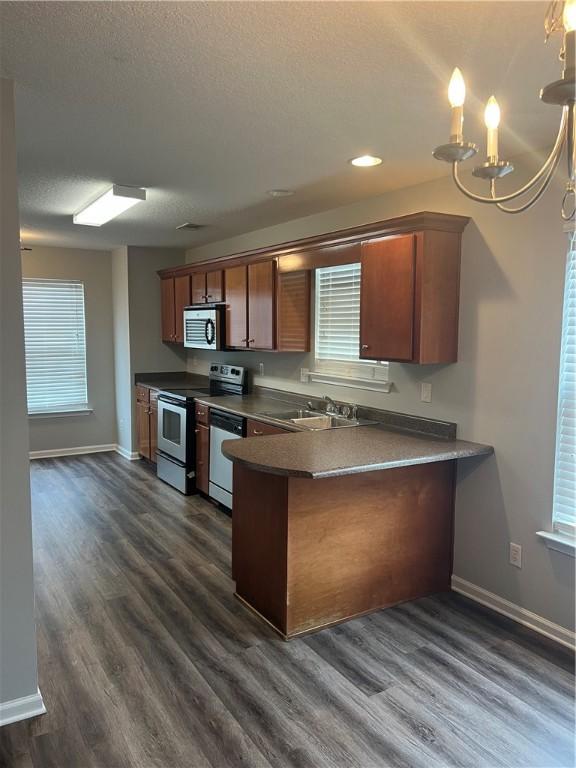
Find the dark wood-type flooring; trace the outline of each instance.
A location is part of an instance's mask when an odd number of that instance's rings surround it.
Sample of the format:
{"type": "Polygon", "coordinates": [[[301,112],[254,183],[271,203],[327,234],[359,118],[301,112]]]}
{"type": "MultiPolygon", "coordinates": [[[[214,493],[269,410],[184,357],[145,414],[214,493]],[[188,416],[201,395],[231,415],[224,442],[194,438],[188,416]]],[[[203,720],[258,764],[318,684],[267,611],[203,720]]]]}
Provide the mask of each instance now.
{"type": "Polygon", "coordinates": [[[11,768],[125,768],[327,767],[366,768],[392,766],[431,768],[438,766],[573,766],[573,683],[569,652],[454,594],[444,594],[391,608],[286,644],[234,598],[230,570],[230,519],[201,497],[185,498],[160,482],[143,462],[130,463],[112,453],[61,459],[37,460],[32,465],[40,684],[48,714],[0,730],[0,763],[11,768]]]}

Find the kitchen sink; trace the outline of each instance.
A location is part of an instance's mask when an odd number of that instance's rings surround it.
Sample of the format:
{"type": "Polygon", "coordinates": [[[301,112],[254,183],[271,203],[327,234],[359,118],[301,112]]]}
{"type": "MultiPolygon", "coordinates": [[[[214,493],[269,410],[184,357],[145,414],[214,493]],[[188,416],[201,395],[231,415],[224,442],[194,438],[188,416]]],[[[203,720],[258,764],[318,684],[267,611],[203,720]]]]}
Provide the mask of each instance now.
{"type": "Polygon", "coordinates": [[[366,425],[374,423],[370,421],[348,418],[340,416],[301,409],[293,409],[295,410],[277,413],[267,413],[255,414],[279,421],[292,423],[301,429],[312,430],[322,430],[366,425]]]}

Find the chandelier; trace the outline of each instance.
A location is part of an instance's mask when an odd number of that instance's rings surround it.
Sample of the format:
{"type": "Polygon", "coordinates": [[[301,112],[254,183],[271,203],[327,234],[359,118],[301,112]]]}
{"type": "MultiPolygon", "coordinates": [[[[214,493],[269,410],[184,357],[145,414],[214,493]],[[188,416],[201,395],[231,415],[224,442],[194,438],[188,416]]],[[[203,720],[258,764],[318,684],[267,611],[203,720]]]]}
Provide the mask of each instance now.
{"type": "Polygon", "coordinates": [[[449,84],[448,97],[452,109],[450,142],[437,147],[433,153],[435,158],[452,164],[452,174],[455,184],[462,193],[476,202],[492,204],[505,213],[515,214],[525,211],[537,202],[548,187],[559,164],[563,150],[566,146],[568,178],[562,202],[561,214],[565,221],[574,221],[576,207],[576,0],[552,0],[548,8],[545,19],[545,42],[556,31],[563,31],[563,43],[559,58],[563,63],[562,78],[549,84],[541,90],[540,97],[544,103],[562,106],[562,111],[559,130],[553,147],[548,157],[538,172],[525,184],[514,192],[499,196],[496,192],[496,181],[515,170],[511,163],[498,156],[498,128],[500,121],[500,108],[492,95],[485,106],[484,119],[487,130],[487,144],[486,161],[472,170],[473,176],[489,181],[489,196],[477,195],[466,188],[459,177],[458,164],[478,154],[478,146],[463,139],[463,107],[465,99],[465,84],[460,70],[455,68],[449,84]],[[518,198],[524,198],[522,202],[514,208],[505,204],[518,198]]]}

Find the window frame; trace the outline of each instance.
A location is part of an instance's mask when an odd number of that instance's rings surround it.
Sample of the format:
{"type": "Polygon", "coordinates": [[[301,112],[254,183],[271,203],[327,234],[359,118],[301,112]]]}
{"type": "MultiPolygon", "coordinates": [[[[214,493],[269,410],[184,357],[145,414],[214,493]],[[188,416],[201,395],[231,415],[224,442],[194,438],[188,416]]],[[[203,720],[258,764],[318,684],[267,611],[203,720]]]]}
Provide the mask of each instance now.
{"type": "MultiPolygon", "coordinates": [[[[560,472],[559,466],[560,454],[567,448],[563,442],[563,431],[566,427],[565,420],[570,418],[563,413],[566,408],[576,413],[576,394],[573,390],[576,386],[576,374],[568,370],[570,366],[568,360],[568,346],[576,341],[576,329],[569,331],[571,321],[576,319],[576,230],[568,234],[568,249],[565,276],[562,322],[562,333],[559,369],[558,403],[557,410],[554,475],[552,522],[554,532],[572,537],[576,536],[576,512],[573,520],[569,522],[556,519],[562,515],[558,509],[558,496],[561,482],[559,478],[560,472]]],[[[568,450],[572,449],[572,453],[576,459],[576,434],[572,441],[572,445],[568,444],[568,450]]],[[[576,465],[573,469],[573,480],[576,484],[576,465]]]]}
{"type": "MultiPolygon", "coordinates": [[[[375,389],[379,391],[389,391],[389,363],[385,361],[367,361],[359,359],[360,343],[358,339],[358,355],[356,359],[349,360],[334,358],[321,358],[317,356],[318,346],[319,315],[318,310],[319,293],[318,286],[318,270],[340,269],[354,265],[361,267],[361,262],[351,262],[347,264],[327,265],[313,270],[313,278],[312,295],[313,299],[312,316],[312,331],[314,363],[314,370],[305,372],[311,380],[329,384],[345,386],[349,385],[355,388],[375,389]]],[[[360,303],[358,303],[358,310],[360,313],[360,303]]]]}
{"type": "MultiPolygon", "coordinates": [[[[84,281],[65,278],[39,278],[22,276],[22,285],[23,315],[25,351],[27,412],[29,419],[59,417],[73,415],[89,414],[93,410],[89,404],[88,383],[88,357],[86,327],[86,290],[84,281]],[[27,350],[28,346],[26,336],[26,321],[27,305],[25,293],[27,284],[61,286],[59,287],[79,286],[81,298],[81,316],[75,322],[77,332],[81,326],[83,360],[80,356],[80,362],[83,366],[83,376],[78,390],[81,395],[83,386],[84,399],[80,402],[66,402],[64,397],[59,402],[51,406],[47,400],[36,407],[30,405],[29,383],[31,368],[27,350]]],[[[71,295],[70,300],[78,304],[77,299],[71,295]]],[[[46,383],[38,387],[51,386],[46,383]]],[[[51,359],[57,359],[54,355],[51,359]]]]}

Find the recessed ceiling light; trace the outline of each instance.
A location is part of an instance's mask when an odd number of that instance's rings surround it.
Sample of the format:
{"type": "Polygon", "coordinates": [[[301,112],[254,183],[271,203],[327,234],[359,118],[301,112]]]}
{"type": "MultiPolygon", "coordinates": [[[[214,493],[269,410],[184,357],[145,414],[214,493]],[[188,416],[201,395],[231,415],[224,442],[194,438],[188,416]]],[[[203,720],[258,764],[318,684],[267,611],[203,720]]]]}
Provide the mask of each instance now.
{"type": "Polygon", "coordinates": [[[75,224],[94,226],[100,226],[111,220],[138,203],[146,199],[146,189],[142,188],[118,185],[113,185],[113,187],[74,214],[73,219],[75,224]]]}
{"type": "Polygon", "coordinates": [[[357,167],[371,167],[379,165],[383,162],[381,157],[374,156],[368,155],[364,155],[359,157],[351,159],[349,162],[353,165],[357,167]]]}
{"type": "Polygon", "coordinates": [[[280,197],[286,197],[294,195],[294,190],[285,189],[273,189],[266,192],[271,197],[275,198],[280,197]]]}

